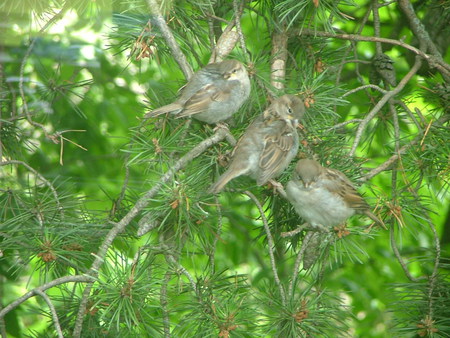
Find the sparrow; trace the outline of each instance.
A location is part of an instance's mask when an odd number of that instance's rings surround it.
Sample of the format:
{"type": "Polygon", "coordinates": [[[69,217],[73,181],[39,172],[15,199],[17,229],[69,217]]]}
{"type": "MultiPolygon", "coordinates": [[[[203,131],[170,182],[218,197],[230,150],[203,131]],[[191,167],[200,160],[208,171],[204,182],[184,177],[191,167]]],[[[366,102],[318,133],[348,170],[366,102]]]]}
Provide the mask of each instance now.
{"type": "Polygon", "coordinates": [[[299,137],[296,130],[299,119],[303,117],[305,110],[302,100],[293,95],[284,95],[273,101],[268,108],[249,125],[242,136],[238,141],[232,153],[232,159],[229,167],[209,189],[209,193],[219,193],[229,181],[239,176],[244,175],[249,176],[256,180],[257,185],[261,186],[282,173],[287,167],[297,153],[299,145],[299,137]]]}
{"type": "Polygon", "coordinates": [[[324,167],[314,160],[308,159],[302,159],[297,162],[291,180],[287,183],[286,192],[288,199],[291,203],[298,214],[313,227],[324,230],[326,230],[342,223],[355,214],[363,214],[385,228],[384,223],[370,211],[370,207],[367,203],[354,187],[350,180],[339,170],[324,167]]]}
{"type": "Polygon", "coordinates": [[[221,62],[209,64],[195,73],[186,85],[180,89],[181,93],[178,99],[174,102],[149,112],[145,114],[144,118],[154,117],[166,113],[170,113],[174,115],[178,118],[191,116],[200,121],[210,124],[214,124],[225,120],[231,117],[242,105],[248,99],[250,92],[250,82],[246,68],[242,63],[236,60],[225,60],[221,62]]]}

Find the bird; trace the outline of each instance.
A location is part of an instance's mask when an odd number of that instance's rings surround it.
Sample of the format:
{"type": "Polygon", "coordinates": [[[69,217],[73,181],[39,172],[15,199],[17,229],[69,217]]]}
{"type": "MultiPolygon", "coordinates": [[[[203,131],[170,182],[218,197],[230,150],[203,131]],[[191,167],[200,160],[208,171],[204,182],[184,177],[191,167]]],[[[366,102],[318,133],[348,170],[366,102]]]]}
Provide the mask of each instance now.
{"type": "Polygon", "coordinates": [[[294,172],[286,187],[286,194],[288,199],[298,214],[314,228],[326,231],[330,228],[339,225],[355,214],[361,214],[368,217],[381,226],[385,228],[383,221],[381,220],[370,211],[370,207],[364,199],[357,191],[350,180],[340,170],[324,167],[316,160],[308,159],[300,159],[294,168],[294,172]]]}
{"type": "Polygon", "coordinates": [[[168,113],[174,114],[176,118],[187,117],[192,117],[200,121],[210,124],[215,124],[223,121],[231,117],[243,104],[248,98],[250,94],[251,86],[247,70],[243,64],[236,60],[229,59],[221,62],[208,64],[204,67],[195,73],[185,86],[180,89],[181,93],[178,99],[172,103],[148,112],[144,117],[146,119],[168,113]]]}
{"type": "Polygon", "coordinates": [[[208,190],[211,193],[217,193],[221,191],[229,181],[239,176],[244,175],[249,176],[256,180],[257,185],[260,186],[277,177],[285,170],[297,153],[299,145],[299,137],[296,130],[298,122],[303,116],[305,111],[305,107],[302,100],[294,95],[288,94],[275,99],[264,112],[257,117],[247,128],[233,149],[231,162],[228,168],[208,190]]]}

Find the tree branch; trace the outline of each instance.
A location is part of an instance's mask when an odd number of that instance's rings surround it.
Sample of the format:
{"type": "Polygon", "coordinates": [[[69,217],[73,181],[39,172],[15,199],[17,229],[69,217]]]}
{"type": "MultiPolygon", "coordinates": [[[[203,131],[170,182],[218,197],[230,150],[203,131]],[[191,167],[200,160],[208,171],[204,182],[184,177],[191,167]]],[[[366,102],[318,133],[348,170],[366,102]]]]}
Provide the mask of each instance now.
{"type": "Polygon", "coordinates": [[[271,63],[271,83],[273,87],[279,90],[283,90],[284,86],[286,70],[287,48],[288,36],[285,31],[278,32],[277,31],[272,34],[272,49],[271,54],[272,58],[271,63]]]}
{"type": "Polygon", "coordinates": [[[374,89],[384,94],[388,93],[387,92],[386,90],[376,85],[370,84],[366,85],[364,85],[353,89],[343,94],[342,97],[343,98],[361,90],[364,90],[368,88],[374,89]]]}
{"type": "Polygon", "coordinates": [[[47,294],[42,291],[38,290],[35,290],[35,293],[39,295],[44,299],[48,306],[51,312],[53,320],[54,325],[59,338],[64,338],[61,328],[56,310],[52,302],[48,296],[47,294]]]}
{"type": "Polygon", "coordinates": [[[271,234],[267,219],[265,216],[262,206],[259,201],[254,194],[249,191],[245,191],[244,194],[246,195],[254,202],[260,213],[266,234],[268,242],[269,255],[271,263],[272,270],[274,275],[274,279],[279,289],[280,295],[282,302],[283,306],[287,305],[286,304],[286,296],[282,285],[278,275],[274,254],[274,243],[273,238],[271,234]]]}
{"type": "MultiPolygon", "coordinates": [[[[374,33],[375,37],[380,37],[380,21],[378,9],[379,7],[378,0],[372,0],[372,7],[373,19],[374,33]]],[[[376,54],[381,54],[383,53],[382,48],[382,46],[380,42],[376,42],[376,54]]]]}
{"type": "Polygon", "coordinates": [[[13,160],[1,161],[1,158],[0,160],[0,166],[10,165],[14,164],[21,165],[25,167],[41,180],[51,190],[55,198],[55,201],[59,210],[62,216],[64,214],[64,210],[60,202],[58,194],[56,190],[52,184],[41,174],[25,162],[17,160],[13,160]]]}
{"type": "Polygon", "coordinates": [[[355,137],[349,156],[353,157],[356,151],[357,146],[361,140],[362,135],[365,129],[368,124],[375,116],[388,101],[402,90],[415,73],[419,70],[422,63],[420,58],[416,56],[416,60],[414,65],[410,70],[394,89],[387,92],[369,113],[360,124],[356,132],[355,137]]]}
{"type": "Polygon", "coordinates": [[[244,35],[242,31],[241,24],[240,22],[244,7],[245,0],[242,0],[241,4],[238,3],[239,0],[233,0],[233,7],[235,14],[235,24],[239,38],[242,50],[248,62],[249,58],[248,51],[246,45],[244,35]]]}
{"type": "Polygon", "coordinates": [[[428,33],[425,28],[416,15],[412,5],[409,0],[398,0],[398,4],[400,8],[407,18],[409,22],[411,30],[414,32],[414,36],[422,43],[423,43],[432,54],[442,60],[442,57],[437,48],[431,39],[428,33]]]}
{"type": "Polygon", "coordinates": [[[43,292],[48,289],[61,284],[74,282],[72,283],[83,282],[89,282],[93,281],[93,277],[86,275],[76,275],[74,276],[67,276],[56,279],[50,282],[36,288],[28,292],[5,307],[0,311],[0,318],[2,318],[8,313],[15,308],[30,298],[38,294],[39,291],[43,292]]]}
{"type": "Polygon", "coordinates": [[[156,0],[147,0],[150,11],[153,16],[152,19],[160,30],[167,44],[171,50],[173,56],[180,67],[186,79],[188,80],[192,77],[193,73],[192,68],[187,61],[185,56],[181,50],[165,20],[161,13],[159,5],[156,0]]]}
{"type": "Polygon", "coordinates": [[[438,68],[442,72],[448,75],[450,74],[450,66],[444,61],[433,55],[430,55],[425,53],[419,49],[411,45],[407,44],[402,41],[392,39],[376,37],[358,35],[354,34],[337,34],[326,32],[305,29],[296,32],[296,35],[315,36],[323,37],[334,38],[353,41],[359,41],[378,42],[395,45],[402,47],[411,51],[420,56],[429,62],[430,66],[438,68]]]}
{"type": "Polygon", "coordinates": [[[314,234],[314,232],[309,231],[305,236],[302,242],[302,245],[296,259],[294,268],[291,280],[289,284],[288,294],[290,298],[294,298],[294,286],[298,276],[300,269],[300,265],[303,259],[304,253],[311,239],[314,234]]]}
{"type": "MultiPolygon", "coordinates": [[[[199,143],[196,147],[192,149],[177,161],[160,179],[153,187],[142,196],[125,216],[110,230],[95,256],[95,259],[88,273],[91,277],[98,277],[99,269],[104,262],[104,258],[114,239],[117,237],[142,209],[146,207],[150,201],[173,176],[177,172],[213,145],[223,140],[226,136],[228,131],[220,127],[215,134],[199,143]]],[[[74,337],[80,337],[84,315],[87,305],[88,299],[93,283],[89,283],[85,288],[79,308],[73,334],[74,337]]]]}
{"type": "Polygon", "coordinates": [[[398,153],[395,154],[391,156],[391,157],[376,168],[373,169],[365,175],[358,180],[359,182],[363,183],[371,179],[375,176],[379,174],[381,172],[386,170],[399,159],[402,154],[403,154],[410,149],[413,145],[417,144],[419,137],[415,137],[417,138],[413,140],[409,143],[400,148],[399,147],[398,153]]]}

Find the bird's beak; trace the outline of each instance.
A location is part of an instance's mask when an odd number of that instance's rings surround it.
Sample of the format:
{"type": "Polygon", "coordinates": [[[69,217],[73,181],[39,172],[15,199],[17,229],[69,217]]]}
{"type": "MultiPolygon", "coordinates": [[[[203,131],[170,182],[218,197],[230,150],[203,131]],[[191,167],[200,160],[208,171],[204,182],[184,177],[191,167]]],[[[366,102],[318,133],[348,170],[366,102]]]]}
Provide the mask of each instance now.
{"type": "Polygon", "coordinates": [[[291,123],[294,128],[296,128],[296,127],[298,123],[298,119],[297,119],[293,116],[292,115],[288,115],[285,120],[287,123],[291,123]]]}
{"type": "Polygon", "coordinates": [[[304,187],[309,189],[310,187],[311,182],[305,182],[305,181],[301,179],[302,183],[303,183],[304,187]]]}
{"type": "Polygon", "coordinates": [[[238,71],[235,71],[227,73],[224,77],[226,78],[224,79],[230,80],[234,80],[238,78],[237,73],[238,75],[238,71]]]}

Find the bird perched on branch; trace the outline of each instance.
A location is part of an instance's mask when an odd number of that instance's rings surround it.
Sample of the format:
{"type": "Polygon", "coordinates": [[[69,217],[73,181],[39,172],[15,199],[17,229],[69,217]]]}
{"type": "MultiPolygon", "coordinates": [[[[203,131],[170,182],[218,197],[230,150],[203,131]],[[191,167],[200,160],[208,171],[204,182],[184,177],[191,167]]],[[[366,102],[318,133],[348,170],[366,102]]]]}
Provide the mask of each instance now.
{"type": "Polygon", "coordinates": [[[149,112],[143,117],[148,118],[156,116],[166,113],[170,113],[174,115],[178,118],[183,117],[192,117],[200,121],[210,124],[218,123],[227,119],[237,112],[244,102],[248,99],[250,92],[250,82],[246,68],[242,63],[236,60],[226,60],[221,62],[209,64],[195,73],[186,85],[181,88],[181,94],[178,99],[174,102],[149,112]]]}
{"type": "Polygon", "coordinates": [[[384,223],[370,211],[370,207],[354,187],[348,178],[339,170],[324,167],[314,160],[308,159],[303,159],[298,161],[295,168],[292,179],[288,182],[286,189],[286,195],[298,214],[312,226],[325,230],[340,224],[355,214],[363,214],[385,228],[384,223]]]}
{"type": "Polygon", "coordinates": [[[296,129],[299,119],[303,116],[305,109],[303,101],[293,95],[284,95],[273,101],[268,108],[249,125],[235,147],[232,154],[232,160],[226,172],[220,176],[216,183],[210,187],[209,192],[214,193],[220,192],[230,180],[242,175],[246,175],[256,179],[258,185],[262,185],[281,174],[286,168],[297,153],[299,145],[299,138],[296,129]]]}

